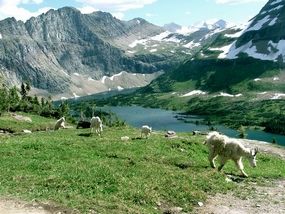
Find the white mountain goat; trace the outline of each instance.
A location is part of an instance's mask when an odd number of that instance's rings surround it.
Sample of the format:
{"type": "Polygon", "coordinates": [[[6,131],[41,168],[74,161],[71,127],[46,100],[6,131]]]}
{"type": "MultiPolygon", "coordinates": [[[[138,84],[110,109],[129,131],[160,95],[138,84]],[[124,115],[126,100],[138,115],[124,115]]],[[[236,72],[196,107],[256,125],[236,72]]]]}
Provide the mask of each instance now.
{"type": "Polygon", "coordinates": [[[66,118],[62,117],[58,120],[57,120],[55,125],[54,130],[58,130],[60,128],[65,128],[64,121],[65,123],[65,119],[66,118]]]}
{"type": "Polygon", "coordinates": [[[92,117],[90,121],[90,132],[92,133],[93,131],[100,136],[101,132],[102,134],[103,128],[102,122],[100,118],[101,117],[95,116],[97,117],[92,117]]]}
{"type": "Polygon", "coordinates": [[[146,137],[147,139],[148,137],[151,133],[152,131],[152,127],[150,127],[147,125],[143,125],[141,129],[141,137],[143,137],[143,133],[146,137]]]}
{"type": "Polygon", "coordinates": [[[238,139],[236,139],[230,138],[217,132],[210,132],[207,136],[207,138],[205,142],[209,148],[209,157],[210,165],[214,168],[216,168],[214,160],[215,160],[218,155],[220,158],[220,165],[218,168],[219,172],[223,168],[226,163],[230,159],[234,161],[237,167],[241,172],[243,177],[248,177],[248,176],[244,171],[244,167],[242,161],[242,157],[244,157],[248,159],[250,164],[252,167],[256,167],[256,155],[258,151],[258,148],[252,149],[244,147],[238,139]]]}

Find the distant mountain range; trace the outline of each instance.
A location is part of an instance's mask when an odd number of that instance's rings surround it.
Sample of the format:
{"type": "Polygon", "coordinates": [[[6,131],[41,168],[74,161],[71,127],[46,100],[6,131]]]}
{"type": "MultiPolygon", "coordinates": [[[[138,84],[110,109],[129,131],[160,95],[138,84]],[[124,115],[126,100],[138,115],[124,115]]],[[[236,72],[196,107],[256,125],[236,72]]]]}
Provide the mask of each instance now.
{"type": "Polygon", "coordinates": [[[23,22],[10,18],[0,21],[0,74],[5,80],[8,85],[18,85],[23,81],[31,83],[34,93],[46,96],[50,94],[55,98],[66,97],[76,97],[104,91],[143,86],[147,84],[163,72],[171,70],[183,61],[199,51],[203,45],[211,41],[218,31],[223,30],[220,25],[210,29],[204,26],[189,33],[185,34],[167,31],[163,28],[152,24],[140,18],[127,21],[118,20],[108,13],[98,11],[91,14],[82,14],[76,8],[65,7],[57,10],[51,10],[46,13],[23,22]],[[101,81],[107,77],[113,82],[101,81]],[[123,72],[125,75],[116,75],[123,72]]]}
{"type": "MultiPolygon", "coordinates": [[[[238,91],[237,85],[247,88],[252,79],[266,79],[269,74],[283,78],[280,72],[284,63],[285,49],[285,0],[270,0],[256,17],[252,19],[248,25],[240,26],[235,26],[222,20],[205,21],[188,27],[183,27],[173,23],[160,27],[152,24],[141,18],[125,21],[118,20],[108,13],[98,11],[90,14],[82,14],[75,8],[66,7],[56,10],[51,10],[46,13],[23,22],[10,18],[0,21],[0,75],[8,85],[18,85],[23,81],[29,81],[33,88],[32,92],[44,96],[51,95],[55,98],[67,98],[87,95],[104,91],[117,90],[144,86],[152,82],[149,87],[166,84],[168,90],[187,90],[194,89],[238,91]],[[252,76],[246,68],[242,74],[243,78],[237,78],[227,86],[219,84],[233,78],[236,70],[232,66],[241,69],[244,62],[251,63],[261,69],[252,76]],[[227,67],[232,70],[228,76],[226,69],[217,69],[227,67]],[[191,85],[183,84],[181,88],[181,82],[191,81],[191,85]],[[153,80],[161,75],[155,82],[153,80]]],[[[264,89],[259,84],[263,81],[256,81],[251,83],[255,88],[264,89]]]]}
{"type": "MultiPolygon", "coordinates": [[[[188,93],[192,96],[203,96],[209,93],[214,93],[213,97],[220,94],[228,96],[235,97],[234,94],[241,96],[245,93],[251,93],[256,97],[262,99],[280,99],[285,98],[285,90],[284,86],[285,74],[285,27],[285,0],[270,0],[254,18],[246,25],[239,27],[235,26],[221,30],[211,42],[204,44],[198,52],[176,69],[161,76],[144,89],[145,92],[177,92],[187,94],[190,90],[198,93],[188,93]]],[[[218,31],[227,25],[220,21],[218,25],[212,25],[218,31]]],[[[205,24],[206,29],[212,28],[205,24]]]]}

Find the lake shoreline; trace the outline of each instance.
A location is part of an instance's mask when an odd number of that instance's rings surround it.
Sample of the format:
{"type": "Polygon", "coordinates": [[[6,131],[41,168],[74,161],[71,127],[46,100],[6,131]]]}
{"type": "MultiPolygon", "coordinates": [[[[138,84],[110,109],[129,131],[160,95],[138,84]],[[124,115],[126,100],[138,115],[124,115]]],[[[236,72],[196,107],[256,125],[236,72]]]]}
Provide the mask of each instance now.
{"type": "MultiPolygon", "coordinates": [[[[133,105],[131,106],[111,106],[97,107],[105,111],[111,111],[118,115],[119,118],[126,121],[130,125],[139,128],[143,125],[147,125],[152,126],[154,130],[159,130],[163,131],[172,130],[178,132],[191,132],[196,131],[207,132],[211,130],[209,128],[213,127],[215,131],[216,130],[223,133],[228,136],[237,138],[241,134],[238,130],[231,128],[223,124],[215,124],[207,125],[203,122],[199,123],[195,123],[196,120],[202,121],[205,118],[198,115],[194,115],[188,116],[194,119],[194,123],[185,122],[181,119],[176,119],[183,113],[180,111],[176,111],[166,110],[158,108],[147,108],[139,106],[133,105]]],[[[285,136],[276,134],[268,133],[258,129],[246,129],[245,135],[249,140],[253,140],[264,141],[268,143],[272,143],[274,139],[274,142],[279,145],[285,146],[285,136]]]]}

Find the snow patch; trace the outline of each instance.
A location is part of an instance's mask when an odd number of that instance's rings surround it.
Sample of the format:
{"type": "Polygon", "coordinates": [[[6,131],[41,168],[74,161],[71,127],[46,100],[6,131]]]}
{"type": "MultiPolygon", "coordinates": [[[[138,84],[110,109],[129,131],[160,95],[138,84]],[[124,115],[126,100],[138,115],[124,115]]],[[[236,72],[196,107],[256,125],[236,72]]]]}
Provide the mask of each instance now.
{"type": "Polygon", "coordinates": [[[139,24],[141,23],[140,20],[136,19],[138,20],[136,20],[138,25],[139,24]]]}
{"type": "Polygon", "coordinates": [[[120,86],[117,86],[118,91],[120,91],[124,90],[124,88],[120,86]]]}
{"type": "Polygon", "coordinates": [[[257,22],[254,26],[250,27],[249,28],[245,30],[245,32],[252,31],[256,31],[261,29],[265,23],[266,23],[270,20],[270,16],[268,15],[266,16],[262,19],[257,22]]]}
{"type": "Polygon", "coordinates": [[[186,97],[196,95],[203,95],[207,94],[207,93],[200,90],[194,90],[181,96],[179,97],[186,97]]]}
{"type": "Polygon", "coordinates": [[[3,38],[1,32],[0,35],[0,39],[2,39],[3,38]]]}
{"type": "Polygon", "coordinates": [[[116,76],[117,77],[120,76],[124,73],[122,72],[119,73],[114,75],[109,78],[112,82],[116,76]]]}
{"type": "Polygon", "coordinates": [[[149,39],[156,41],[161,41],[165,38],[169,36],[171,33],[172,32],[166,31],[164,32],[163,32],[160,34],[152,37],[149,39]]]}
{"type": "Polygon", "coordinates": [[[270,45],[275,49],[279,51],[275,52],[272,52],[268,54],[260,53],[257,52],[256,45],[255,47],[252,43],[252,41],[250,41],[244,45],[238,48],[236,48],[235,42],[230,49],[228,55],[227,53],[227,58],[232,59],[237,58],[237,55],[242,52],[245,53],[254,58],[257,58],[263,60],[272,60],[276,61],[277,59],[280,55],[284,58],[285,48],[285,40],[281,40],[277,43],[273,43],[272,41],[269,41],[268,45],[270,45]]]}
{"type": "Polygon", "coordinates": [[[211,48],[208,50],[217,51],[222,51],[221,55],[220,53],[218,57],[218,58],[222,59],[226,58],[228,53],[229,53],[230,47],[231,49],[232,44],[219,48],[211,48]]]}
{"type": "Polygon", "coordinates": [[[77,98],[81,96],[78,96],[74,91],[73,94],[74,98],[77,98]]]}
{"type": "Polygon", "coordinates": [[[273,81],[279,81],[281,79],[279,77],[275,77],[274,76],[273,81]]]}
{"type": "Polygon", "coordinates": [[[140,40],[136,40],[130,44],[129,45],[130,48],[134,48],[135,47],[139,44],[145,45],[148,40],[144,39],[140,40]]]}
{"type": "Polygon", "coordinates": [[[272,20],[268,25],[271,26],[275,24],[277,22],[278,18],[276,17],[273,19],[272,20]]]}
{"type": "Polygon", "coordinates": [[[221,91],[219,95],[216,96],[229,97],[241,97],[242,95],[243,94],[238,94],[234,95],[222,92],[221,91]]]}
{"type": "Polygon", "coordinates": [[[63,70],[60,71],[62,72],[67,76],[69,76],[69,74],[63,70]]]}
{"type": "Polygon", "coordinates": [[[285,97],[285,94],[279,93],[275,93],[273,97],[269,99],[275,100],[276,99],[282,99],[280,98],[285,97]]]}
{"type": "Polygon", "coordinates": [[[255,82],[260,81],[262,80],[259,78],[255,78],[254,80],[255,82]]]}
{"type": "Polygon", "coordinates": [[[88,81],[95,81],[93,78],[89,77],[88,76],[88,81]]]}
{"type": "Polygon", "coordinates": [[[127,51],[128,53],[133,54],[137,52],[135,51],[129,51],[131,50],[127,51]]]}
{"type": "Polygon", "coordinates": [[[101,80],[102,83],[104,84],[107,77],[108,76],[103,76],[101,80]]]}
{"type": "Polygon", "coordinates": [[[193,41],[190,42],[182,46],[186,48],[191,48],[189,49],[193,48],[198,47],[202,44],[198,43],[196,43],[193,41]]]}
{"type": "Polygon", "coordinates": [[[244,31],[241,31],[237,32],[233,34],[226,34],[223,36],[230,38],[237,38],[241,36],[243,32],[244,31]]]}
{"type": "Polygon", "coordinates": [[[275,0],[277,1],[273,1],[270,5],[274,5],[282,2],[284,0],[275,0]]]}
{"type": "Polygon", "coordinates": [[[78,73],[72,73],[76,76],[80,76],[80,74],[78,73]]]}
{"type": "Polygon", "coordinates": [[[269,92],[264,91],[266,92],[261,92],[257,94],[261,95],[264,95],[268,93],[269,92]]]}
{"type": "Polygon", "coordinates": [[[69,98],[65,97],[61,97],[61,100],[67,100],[69,98]]]}
{"type": "Polygon", "coordinates": [[[272,9],[268,10],[270,11],[266,11],[266,12],[270,13],[268,12],[272,12],[272,11],[281,9],[283,6],[284,5],[280,5],[272,9]]]}
{"type": "Polygon", "coordinates": [[[157,49],[151,49],[150,51],[151,53],[156,52],[157,52],[157,49]]]}
{"type": "Polygon", "coordinates": [[[176,43],[180,43],[182,41],[180,40],[174,36],[171,37],[162,39],[164,40],[163,41],[176,43]]]}

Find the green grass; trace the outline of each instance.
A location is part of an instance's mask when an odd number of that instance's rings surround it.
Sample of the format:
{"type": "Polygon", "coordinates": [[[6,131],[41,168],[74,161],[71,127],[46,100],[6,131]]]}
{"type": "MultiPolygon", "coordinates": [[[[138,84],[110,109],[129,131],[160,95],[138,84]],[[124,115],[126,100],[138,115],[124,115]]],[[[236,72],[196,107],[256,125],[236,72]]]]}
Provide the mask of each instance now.
{"type": "Polygon", "coordinates": [[[46,130],[46,128],[48,128],[52,129],[54,126],[56,120],[54,119],[42,117],[37,115],[33,115],[22,112],[18,112],[17,115],[28,117],[33,121],[31,122],[30,122],[22,120],[18,120],[13,117],[12,117],[10,113],[6,113],[1,116],[0,117],[0,130],[6,130],[10,132],[22,132],[23,129],[27,129],[33,131],[46,130]]]}
{"type": "MultiPolygon", "coordinates": [[[[1,172],[0,177],[0,195],[19,198],[25,200],[52,201],[61,206],[79,210],[82,214],[92,209],[100,213],[162,213],[157,206],[158,201],[171,207],[176,206],[182,207],[186,212],[191,211],[198,201],[204,201],[208,194],[214,194],[218,192],[235,191],[239,186],[234,183],[226,183],[224,175],[210,168],[207,159],[208,150],[202,143],[203,137],[194,137],[188,134],[178,134],[184,138],[168,140],[164,138],[163,133],[152,134],[149,140],[136,138],[140,135],[140,131],[129,127],[119,127],[115,128],[106,128],[102,136],[89,136],[89,130],[78,130],[72,129],[44,132],[36,132],[29,135],[15,136],[1,140],[0,149],[1,172]],[[121,142],[120,137],[127,135],[133,139],[126,142],[121,142]]],[[[258,157],[258,167],[254,169],[245,164],[246,171],[251,177],[243,182],[261,182],[265,179],[273,179],[285,177],[284,161],[261,153],[258,157]]],[[[223,170],[227,173],[239,174],[233,163],[229,163],[223,170]]]]}

